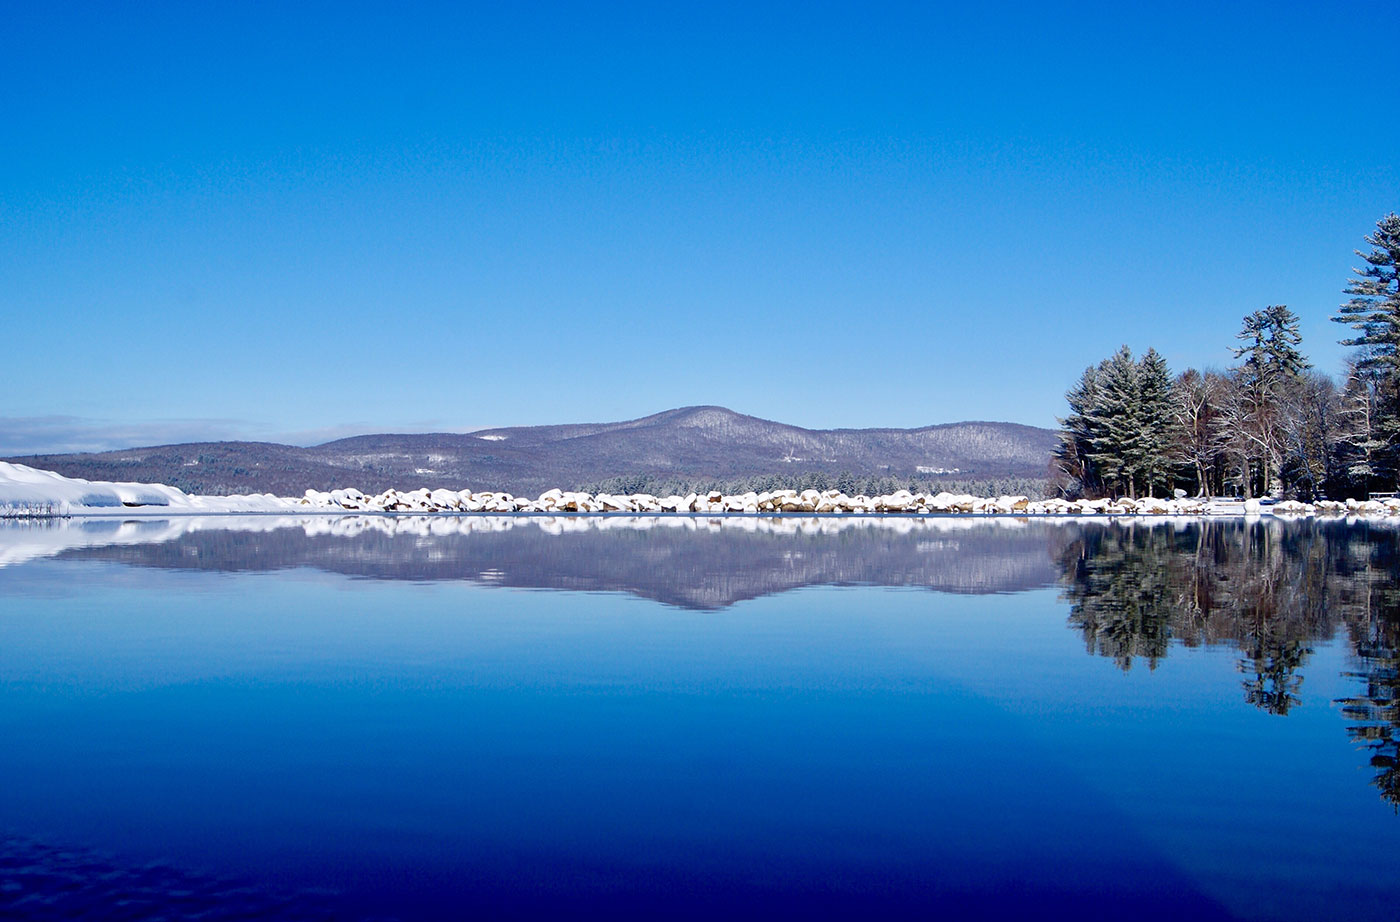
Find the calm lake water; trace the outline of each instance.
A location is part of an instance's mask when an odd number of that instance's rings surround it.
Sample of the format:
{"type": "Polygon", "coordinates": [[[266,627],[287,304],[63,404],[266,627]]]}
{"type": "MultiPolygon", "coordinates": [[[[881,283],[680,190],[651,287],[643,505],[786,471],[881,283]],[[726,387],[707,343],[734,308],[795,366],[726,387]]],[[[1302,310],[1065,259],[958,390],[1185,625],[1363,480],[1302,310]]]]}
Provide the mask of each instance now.
{"type": "Polygon", "coordinates": [[[884,918],[1393,919],[1400,900],[1397,729],[1400,724],[1400,531],[1386,524],[1003,520],[346,517],[0,524],[0,916],[7,919],[884,918]]]}

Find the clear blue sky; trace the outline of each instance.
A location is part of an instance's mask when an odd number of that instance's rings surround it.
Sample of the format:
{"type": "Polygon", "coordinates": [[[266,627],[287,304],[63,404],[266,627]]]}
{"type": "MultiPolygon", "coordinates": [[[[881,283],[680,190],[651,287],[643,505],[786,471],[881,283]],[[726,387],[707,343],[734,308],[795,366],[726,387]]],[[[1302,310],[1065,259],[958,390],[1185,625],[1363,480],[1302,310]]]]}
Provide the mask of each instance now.
{"type": "Polygon", "coordinates": [[[325,4],[6,4],[0,58],[0,309],[6,346],[0,373],[0,451],[234,435],[309,440],[349,430],[436,429],[628,418],[683,404],[712,403],[805,426],[910,426],[976,417],[1052,425],[1073,377],[1122,343],[1161,350],[1172,366],[1225,365],[1243,314],[1280,302],[1302,315],[1306,347],[1320,369],[1341,369],[1334,312],[1363,235],[1400,203],[1400,129],[1394,81],[1400,10],[1392,3],[1167,6],[1142,13],[1135,5],[611,4],[325,4]]]}

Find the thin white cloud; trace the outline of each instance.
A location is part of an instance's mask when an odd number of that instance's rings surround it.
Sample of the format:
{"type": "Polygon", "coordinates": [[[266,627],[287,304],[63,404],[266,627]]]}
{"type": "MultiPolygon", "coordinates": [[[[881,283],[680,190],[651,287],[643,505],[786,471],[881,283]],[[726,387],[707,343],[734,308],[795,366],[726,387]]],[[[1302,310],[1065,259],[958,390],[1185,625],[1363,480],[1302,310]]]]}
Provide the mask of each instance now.
{"type": "Polygon", "coordinates": [[[40,417],[0,417],[0,456],[102,451],[130,447],[188,442],[230,440],[247,438],[249,427],[246,422],[227,419],[177,419],[153,421],[116,421],[57,415],[40,417]]]}
{"type": "Polygon", "coordinates": [[[20,457],[29,455],[94,452],[177,443],[241,440],[270,441],[296,445],[313,445],[348,437],[373,433],[470,432],[483,427],[448,426],[437,420],[350,423],[295,431],[278,431],[238,419],[175,419],[148,421],[116,421],[59,415],[28,417],[0,417],[0,457],[20,457]]]}

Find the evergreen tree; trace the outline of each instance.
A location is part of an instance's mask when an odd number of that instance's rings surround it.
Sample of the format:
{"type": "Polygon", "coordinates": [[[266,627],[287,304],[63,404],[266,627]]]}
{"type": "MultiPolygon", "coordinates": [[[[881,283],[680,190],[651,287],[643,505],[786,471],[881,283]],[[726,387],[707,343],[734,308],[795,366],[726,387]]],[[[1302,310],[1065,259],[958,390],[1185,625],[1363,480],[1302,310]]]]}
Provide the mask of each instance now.
{"type": "Polygon", "coordinates": [[[1165,361],[1153,348],[1149,349],[1138,364],[1138,455],[1139,472],[1148,496],[1153,495],[1154,486],[1168,487],[1169,473],[1174,460],[1175,425],[1171,374],[1165,361]]]}
{"type": "Polygon", "coordinates": [[[1113,492],[1136,497],[1136,477],[1142,470],[1146,448],[1143,437],[1139,369],[1128,346],[1124,345],[1118,352],[1104,363],[1099,373],[1100,395],[1095,416],[1097,424],[1090,455],[1106,485],[1113,492]]]}
{"type": "Polygon", "coordinates": [[[1125,494],[1136,498],[1140,486],[1150,495],[1155,488],[1170,486],[1172,466],[1180,455],[1175,432],[1177,425],[1173,384],[1166,363],[1152,348],[1137,362],[1126,344],[1114,356],[1086,369],[1079,380],[1065,395],[1071,412],[1061,420],[1061,442],[1055,454],[1061,470],[1072,480],[1065,490],[1083,495],[1125,494]]]}
{"type": "Polygon", "coordinates": [[[1376,393],[1375,433],[1383,446],[1376,454],[1376,472],[1393,484],[1396,476],[1396,447],[1400,440],[1400,215],[1391,212],[1378,222],[1376,231],[1364,238],[1372,248],[1370,252],[1355,251],[1366,263],[1353,271],[1355,275],[1344,291],[1351,299],[1341,305],[1333,320],[1353,327],[1358,335],[1340,342],[1359,349],[1355,363],[1360,372],[1372,376],[1376,393]]]}
{"type": "Polygon", "coordinates": [[[1099,369],[1092,366],[1085,369],[1080,379],[1065,395],[1070,411],[1066,417],[1060,419],[1061,426],[1060,443],[1055,453],[1056,463],[1060,469],[1071,481],[1066,491],[1075,495],[1096,495],[1102,492],[1103,484],[1097,466],[1092,459],[1093,446],[1098,433],[1098,417],[1100,390],[1098,381],[1099,369]]]}
{"type": "Polygon", "coordinates": [[[1246,344],[1233,350],[1236,358],[1247,357],[1244,366],[1248,378],[1261,390],[1275,388],[1283,381],[1296,378],[1311,366],[1297,347],[1301,342],[1298,317],[1285,305],[1271,305],[1262,310],[1253,312],[1244,319],[1241,332],[1236,336],[1246,344]]]}
{"type": "Polygon", "coordinates": [[[1257,464],[1264,492],[1270,491],[1282,465],[1284,420],[1286,416],[1285,397],[1296,391],[1302,373],[1311,366],[1297,347],[1301,341],[1298,317],[1284,305],[1272,305],[1244,317],[1241,331],[1236,337],[1245,343],[1234,350],[1235,357],[1246,360],[1237,370],[1235,381],[1239,388],[1238,409],[1233,421],[1238,431],[1232,434],[1237,444],[1244,447],[1246,456],[1257,464]]]}

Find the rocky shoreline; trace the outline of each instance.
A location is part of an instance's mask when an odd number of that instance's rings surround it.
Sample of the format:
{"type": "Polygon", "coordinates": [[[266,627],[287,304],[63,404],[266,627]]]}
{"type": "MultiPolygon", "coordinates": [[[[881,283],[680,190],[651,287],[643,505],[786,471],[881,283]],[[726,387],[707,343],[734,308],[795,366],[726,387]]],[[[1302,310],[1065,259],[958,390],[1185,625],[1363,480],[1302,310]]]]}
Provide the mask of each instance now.
{"type": "Polygon", "coordinates": [[[303,508],[352,512],[605,514],[609,513],[750,514],[804,513],[841,515],[940,514],[1013,515],[1400,515],[1400,499],[1303,502],[1293,501],[1267,502],[1185,498],[1102,499],[1098,500],[1032,499],[1025,496],[980,497],[948,493],[929,494],[900,491],[882,496],[850,496],[835,490],[783,490],[727,495],[719,492],[659,497],[648,494],[611,495],[552,489],[533,499],[502,492],[437,490],[387,491],[370,497],[355,488],[325,492],[310,490],[296,503],[303,508]]]}
{"type": "Polygon", "coordinates": [[[1400,516],[1400,498],[1316,502],[1202,499],[1189,497],[1091,500],[1033,499],[1023,495],[984,497],[946,492],[921,493],[904,490],[878,496],[848,495],[838,490],[780,490],[727,495],[717,491],[660,497],[643,493],[620,495],[551,489],[534,499],[504,492],[440,489],[388,490],[373,496],[356,489],[308,490],[298,499],[267,494],[240,496],[193,496],[169,485],[81,480],[13,463],[0,462],[0,519],[70,517],[235,514],[349,514],[734,515],[803,514],[841,516],[995,515],[1006,516],[1310,516],[1400,516]]]}

